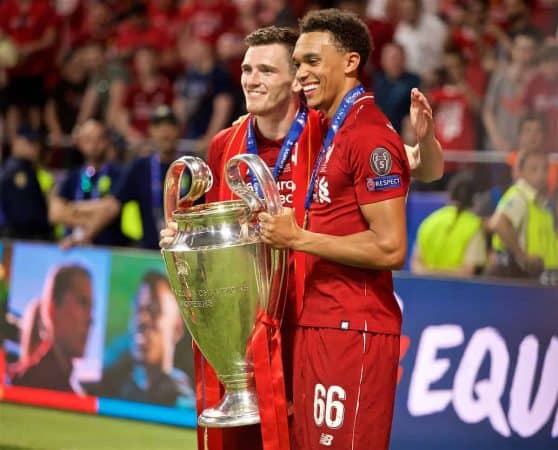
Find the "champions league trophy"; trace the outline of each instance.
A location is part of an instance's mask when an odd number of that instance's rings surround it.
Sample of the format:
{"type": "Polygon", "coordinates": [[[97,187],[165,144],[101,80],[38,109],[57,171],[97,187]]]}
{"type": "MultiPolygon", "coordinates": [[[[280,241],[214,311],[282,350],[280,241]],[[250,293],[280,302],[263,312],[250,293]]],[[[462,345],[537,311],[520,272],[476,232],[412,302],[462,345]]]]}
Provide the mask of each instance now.
{"type": "Polygon", "coordinates": [[[167,272],[184,320],[195,342],[225,387],[225,395],[219,404],[204,410],[198,419],[199,425],[206,427],[233,427],[258,423],[260,419],[255,389],[253,364],[249,345],[258,315],[265,311],[272,319],[280,320],[284,308],[287,252],[269,247],[260,240],[256,216],[261,210],[275,215],[281,211],[281,200],[276,184],[267,166],[257,155],[244,154],[235,156],[227,162],[224,175],[229,188],[242,199],[190,206],[212,187],[212,176],[209,168],[202,159],[191,156],[181,157],[170,166],[165,179],[164,195],[165,221],[175,220],[178,224],[178,231],[170,247],[162,250],[167,272]],[[185,197],[180,198],[180,180],[185,169],[189,170],[191,177],[191,188],[185,197]],[[246,166],[259,187],[252,190],[244,181],[245,171],[241,171],[241,164],[246,166]],[[257,193],[259,189],[263,196],[261,200],[257,193]]]}

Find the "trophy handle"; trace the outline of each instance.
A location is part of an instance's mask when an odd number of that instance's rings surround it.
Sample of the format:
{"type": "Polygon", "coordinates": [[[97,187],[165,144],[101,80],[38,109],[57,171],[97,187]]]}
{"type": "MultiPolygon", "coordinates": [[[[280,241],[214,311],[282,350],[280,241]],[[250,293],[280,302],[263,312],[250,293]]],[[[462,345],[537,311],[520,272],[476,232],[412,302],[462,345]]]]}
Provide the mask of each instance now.
{"type": "MultiPolygon", "coordinates": [[[[227,183],[232,192],[245,201],[253,214],[259,211],[265,210],[271,215],[281,214],[282,206],[280,194],[273,176],[268,167],[259,156],[252,154],[241,154],[233,157],[226,163],[225,174],[227,183]],[[259,195],[245,183],[243,175],[240,170],[240,163],[246,164],[257,180],[264,198],[260,199],[259,195]]],[[[283,316],[286,296],[287,284],[288,249],[269,248],[269,271],[270,292],[265,309],[270,317],[281,321],[283,316]]]]}
{"type": "Polygon", "coordinates": [[[166,173],[164,185],[164,215],[166,224],[172,220],[172,214],[176,209],[190,206],[205,193],[211,189],[213,182],[213,178],[211,170],[204,160],[198,157],[188,155],[175,160],[171,165],[166,173]],[[180,182],[185,168],[189,169],[191,176],[191,185],[189,191],[184,197],[180,197],[180,182]]]}
{"type": "Polygon", "coordinates": [[[227,163],[225,169],[226,181],[231,191],[247,203],[252,213],[265,209],[270,215],[278,215],[281,211],[281,198],[274,179],[268,167],[259,156],[251,154],[242,154],[232,157],[227,163]],[[241,172],[240,167],[241,163],[246,164],[256,179],[260,187],[263,194],[263,199],[248,185],[244,182],[244,176],[241,172]]]}

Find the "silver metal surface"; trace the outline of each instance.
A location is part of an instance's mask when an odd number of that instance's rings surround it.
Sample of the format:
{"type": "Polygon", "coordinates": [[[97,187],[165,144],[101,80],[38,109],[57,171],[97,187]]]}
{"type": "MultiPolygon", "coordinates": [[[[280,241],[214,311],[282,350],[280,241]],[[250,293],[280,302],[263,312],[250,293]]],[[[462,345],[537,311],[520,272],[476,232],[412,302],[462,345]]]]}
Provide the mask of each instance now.
{"type": "Polygon", "coordinates": [[[224,386],[226,393],[221,402],[203,411],[198,420],[199,425],[210,427],[231,427],[259,423],[253,364],[249,345],[258,314],[263,311],[279,321],[284,308],[287,252],[270,248],[260,241],[256,217],[257,213],[265,209],[275,214],[280,212],[280,196],[272,176],[267,167],[259,157],[252,155],[239,155],[227,163],[225,174],[230,187],[242,200],[219,202],[179,209],[177,191],[182,171],[187,167],[200,186],[210,186],[210,181],[204,180],[209,169],[196,161],[196,165],[179,162],[174,171],[169,170],[165,184],[165,210],[173,210],[172,217],[178,224],[179,230],[171,246],[162,252],[169,278],[185,322],[194,340],[224,386]],[[241,163],[246,164],[258,180],[264,195],[262,200],[245,185],[240,169],[241,163]]]}

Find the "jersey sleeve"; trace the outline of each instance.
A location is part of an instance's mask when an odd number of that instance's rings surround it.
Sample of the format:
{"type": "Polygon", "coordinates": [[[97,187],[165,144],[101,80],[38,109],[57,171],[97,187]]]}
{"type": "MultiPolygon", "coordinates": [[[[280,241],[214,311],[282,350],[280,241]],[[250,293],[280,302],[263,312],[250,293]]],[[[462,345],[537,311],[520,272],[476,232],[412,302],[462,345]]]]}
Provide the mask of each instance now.
{"type": "Polygon", "coordinates": [[[378,202],[407,195],[410,181],[410,169],[401,140],[395,130],[386,122],[385,126],[366,126],[362,128],[358,132],[353,134],[351,149],[348,153],[348,161],[349,169],[353,175],[356,196],[359,204],[366,204],[378,202]]]}

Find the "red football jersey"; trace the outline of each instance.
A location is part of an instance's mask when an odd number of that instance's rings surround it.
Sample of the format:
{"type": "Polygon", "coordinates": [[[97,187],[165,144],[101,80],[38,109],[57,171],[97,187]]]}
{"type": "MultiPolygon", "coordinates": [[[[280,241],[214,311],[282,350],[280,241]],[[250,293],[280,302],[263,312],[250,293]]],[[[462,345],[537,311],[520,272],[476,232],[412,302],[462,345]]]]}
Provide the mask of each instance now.
{"type": "MultiPolygon", "coordinates": [[[[373,96],[366,94],[356,101],[324,157],[316,180],[313,200],[309,213],[308,229],[313,232],[334,235],[348,235],[369,230],[369,226],[360,211],[359,206],[407,195],[410,178],[410,169],[401,139],[388,120],[374,103],[373,96]]],[[[373,331],[383,333],[400,334],[401,314],[393,293],[392,271],[373,270],[350,267],[308,254],[306,270],[305,299],[299,325],[373,331]]]]}
{"type": "MultiPolygon", "coordinates": [[[[222,174],[221,171],[224,161],[222,161],[224,151],[235,130],[235,127],[230,127],[218,133],[211,142],[208,154],[208,165],[210,166],[213,176],[213,185],[211,190],[206,195],[207,202],[217,201],[221,184],[227,182],[221,178],[222,174]]],[[[258,154],[268,166],[272,173],[281,148],[283,140],[269,140],[262,136],[257,129],[255,129],[258,148],[258,154]]],[[[289,161],[277,180],[277,184],[281,197],[283,206],[288,207],[293,207],[293,197],[294,183],[292,179],[291,163],[289,161]]],[[[293,148],[293,154],[297,149],[293,148]]],[[[250,181],[247,178],[246,182],[250,181]]]]}

